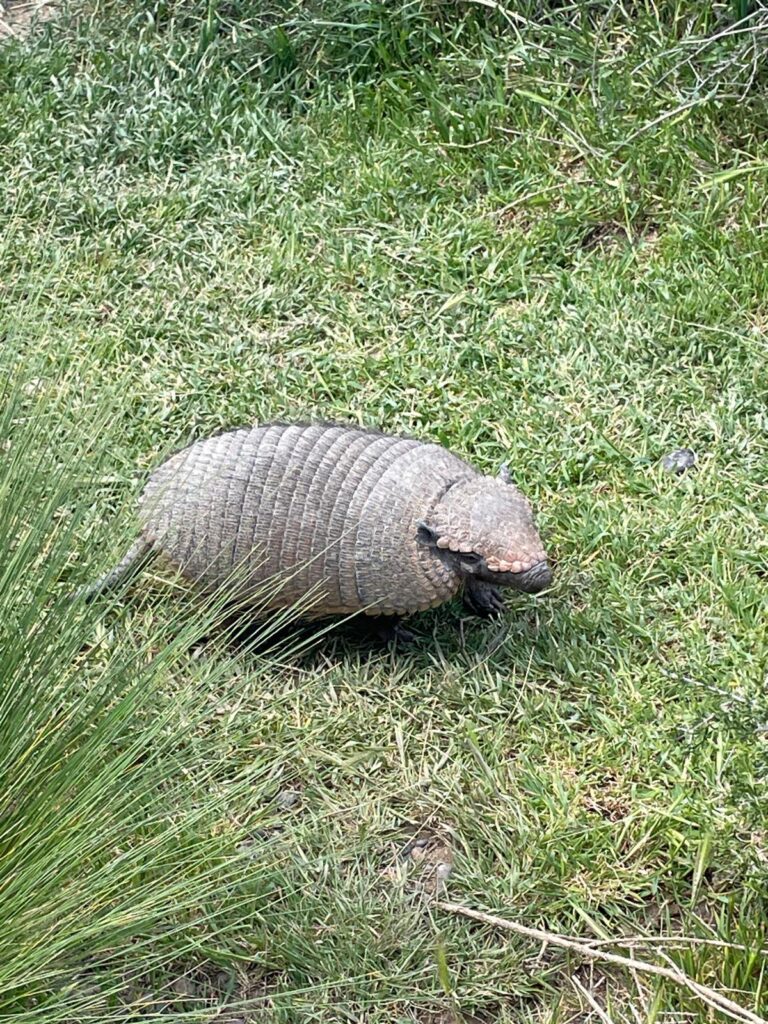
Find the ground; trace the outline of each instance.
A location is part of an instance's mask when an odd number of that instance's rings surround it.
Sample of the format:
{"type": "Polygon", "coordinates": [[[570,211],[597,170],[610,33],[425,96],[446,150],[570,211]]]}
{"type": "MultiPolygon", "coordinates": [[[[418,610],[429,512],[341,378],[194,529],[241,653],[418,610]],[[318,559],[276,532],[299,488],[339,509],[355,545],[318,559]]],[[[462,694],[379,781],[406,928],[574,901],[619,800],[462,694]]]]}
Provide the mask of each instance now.
{"type": "Polygon", "coordinates": [[[40,0],[4,0],[0,7],[0,39],[11,37],[24,37],[35,31],[50,18],[54,16],[56,9],[56,5],[40,0]]]}
{"type": "Polygon", "coordinates": [[[634,947],[654,963],[670,957],[698,980],[767,1016],[764,952],[768,850],[766,700],[768,232],[764,11],[726,5],[521,6],[508,15],[475,5],[321,5],[135,3],[74,9],[0,44],[0,280],[5,368],[22,374],[3,395],[10,453],[22,428],[45,473],[18,458],[3,499],[22,522],[74,522],[53,573],[22,561],[9,530],[3,616],[23,616],[28,593],[60,594],[101,572],[121,552],[139,479],[168,450],[225,427],[272,418],[341,418],[442,442],[490,473],[505,461],[534,504],[558,577],[546,596],[513,598],[503,622],[477,623],[453,605],[414,619],[415,650],[385,652],[333,634],[311,652],[240,653],[187,643],[189,600],[157,575],[101,615],[54,608],[46,634],[28,623],[36,668],[15,659],[18,629],[3,655],[20,739],[1,757],[10,844],[0,1006],[24,1020],[157,1019],[401,1022],[687,1021],[716,1019],[690,991],[580,960],[440,911],[438,897],[581,938],[677,935],[688,941],[634,947]],[[677,476],[661,460],[679,447],[696,452],[696,466],[677,476]]]}

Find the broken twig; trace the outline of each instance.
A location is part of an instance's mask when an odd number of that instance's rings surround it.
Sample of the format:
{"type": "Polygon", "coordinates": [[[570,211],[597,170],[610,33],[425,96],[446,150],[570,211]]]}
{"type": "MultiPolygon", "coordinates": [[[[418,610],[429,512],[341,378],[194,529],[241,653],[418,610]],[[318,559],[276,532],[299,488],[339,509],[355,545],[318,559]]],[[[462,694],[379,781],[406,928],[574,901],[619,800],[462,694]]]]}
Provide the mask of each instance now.
{"type": "Polygon", "coordinates": [[[705,1004],[734,1020],[747,1024],[768,1024],[768,1020],[739,1005],[721,993],[696,981],[677,967],[668,967],[604,951],[596,948],[585,941],[525,926],[510,920],[468,908],[459,904],[439,900],[435,905],[445,912],[475,920],[495,928],[513,932],[529,939],[570,950],[586,958],[614,964],[618,966],[661,977],[673,983],[687,988],[705,1004]]]}

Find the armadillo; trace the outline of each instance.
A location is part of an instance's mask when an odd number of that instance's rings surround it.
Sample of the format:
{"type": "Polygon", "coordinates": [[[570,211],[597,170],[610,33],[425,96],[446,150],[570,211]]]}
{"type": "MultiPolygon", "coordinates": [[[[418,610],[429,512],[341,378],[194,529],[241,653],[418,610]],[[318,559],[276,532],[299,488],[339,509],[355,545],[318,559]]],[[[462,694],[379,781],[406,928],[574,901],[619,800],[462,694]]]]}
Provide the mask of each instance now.
{"type": "Polygon", "coordinates": [[[486,476],[439,444],[347,425],[273,423],[235,429],[199,441],[171,456],[152,473],[139,500],[140,536],[120,563],[83,592],[88,600],[133,575],[154,554],[163,554],[188,580],[209,592],[232,586],[239,601],[253,596],[263,611],[289,608],[313,594],[306,619],[362,614],[398,624],[400,617],[432,608],[453,598],[462,588],[466,606],[477,615],[496,615],[504,608],[498,586],[536,594],[551,584],[552,574],[528,501],[512,482],[504,466],[498,477],[486,476]]]}

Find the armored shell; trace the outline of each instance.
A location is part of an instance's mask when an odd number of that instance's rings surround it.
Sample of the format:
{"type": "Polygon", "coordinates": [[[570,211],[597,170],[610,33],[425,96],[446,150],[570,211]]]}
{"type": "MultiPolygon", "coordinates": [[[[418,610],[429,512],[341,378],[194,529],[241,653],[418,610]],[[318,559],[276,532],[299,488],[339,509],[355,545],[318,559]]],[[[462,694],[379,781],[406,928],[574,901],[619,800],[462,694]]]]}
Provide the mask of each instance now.
{"type": "Polygon", "coordinates": [[[263,595],[267,581],[274,594],[265,607],[287,606],[311,593],[315,600],[311,617],[362,612],[373,615],[405,614],[423,610],[452,598],[461,584],[460,573],[417,541],[418,520],[428,517],[448,488],[458,481],[480,476],[476,470],[441,446],[349,427],[318,425],[267,425],[235,430],[199,442],[171,457],[152,474],[140,502],[143,538],[172,561],[186,578],[207,589],[219,588],[231,579],[239,594],[263,595]]]}

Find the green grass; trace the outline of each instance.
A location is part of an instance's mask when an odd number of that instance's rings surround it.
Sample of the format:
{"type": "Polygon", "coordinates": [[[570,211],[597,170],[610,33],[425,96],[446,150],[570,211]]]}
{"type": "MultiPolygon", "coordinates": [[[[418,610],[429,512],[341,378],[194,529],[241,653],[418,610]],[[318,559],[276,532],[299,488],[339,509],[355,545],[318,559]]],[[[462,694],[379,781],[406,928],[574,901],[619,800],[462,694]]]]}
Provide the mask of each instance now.
{"type": "MultiPolygon", "coordinates": [[[[0,755],[6,806],[0,865],[0,1014],[22,1020],[149,1019],[405,1022],[576,1020],[575,961],[441,914],[419,887],[420,863],[392,872],[400,846],[425,829],[452,851],[449,898],[554,931],[587,936],[682,934],[749,946],[747,951],[700,944],[668,953],[695,977],[768,1017],[765,971],[768,822],[766,575],[768,568],[768,117],[765,106],[766,11],[756,5],[517,5],[509,16],[473,4],[275,3],[268,11],[238,2],[101,4],[0,48],[0,306],[3,326],[4,432],[24,439],[2,491],[6,544],[0,587],[4,631],[2,733],[17,738],[0,755]],[[188,439],[252,420],[312,416],[350,420],[441,441],[489,472],[505,459],[534,504],[557,565],[557,585],[544,599],[516,598],[502,626],[463,622],[456,606],[418,618],[419,647],[394,656],[333,637],[301,659],[194,644],[205,623],[155,576],[138,598],[121,595],[102,614],[63,607],[58,598],[105,568],[122,550],[140,474],[188,439]],[[679,445],[698,451],[698,469],[678,479],[660,471],[661,456],[679,445]],[[37,638],[28,664],[18,659],[24,629],[37,638]],[[287,788],[300,795],[289,807],[274,802],[287,788]]],[[[710,1020],[692,997],[668,985],[580,968],[614,1022],[710,1020]]]]}

